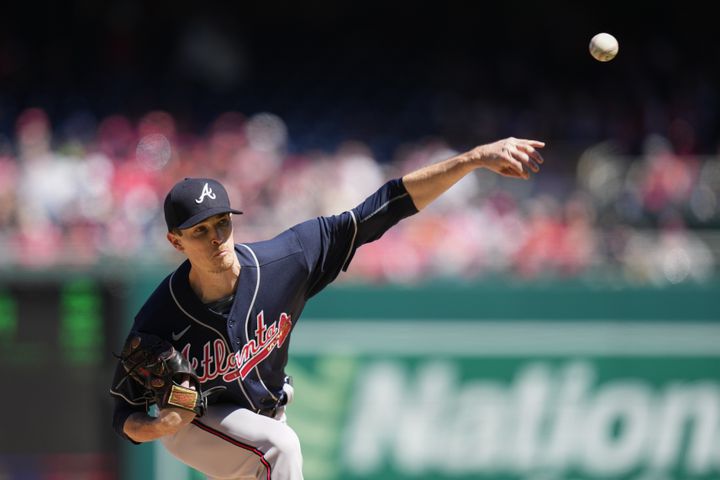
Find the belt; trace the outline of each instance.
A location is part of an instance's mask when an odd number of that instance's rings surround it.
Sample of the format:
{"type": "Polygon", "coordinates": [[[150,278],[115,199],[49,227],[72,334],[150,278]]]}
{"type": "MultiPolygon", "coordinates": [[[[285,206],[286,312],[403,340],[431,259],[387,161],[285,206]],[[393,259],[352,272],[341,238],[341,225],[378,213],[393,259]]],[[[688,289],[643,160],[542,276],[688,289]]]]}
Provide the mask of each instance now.
{"type": "MultiPolygon", "coordinates": [[[[279,399],[277,404],[271,407],[261,408],[256,409],[254,413],[272,418],[276,416],[280,408],[288,403],[290,399],[287,392],[285,386],[281,395],[279,399]]],[[[285,385],[290,387],[291,392],[292,390],[293,380],[291,376],[287,376],[285,379],[285,385]]]]}
{"type": "Polygon", "coordinates": [[[279,407],[277,406],[275,407],[263,409],[258,409],[254,412],[256,413],[267,417],[274,418],[277,414],[277,412],[279,407]]]}
{"type": "Polygon", "coordinates": [[[276,416],[280,408],[287,404],[287,396],[283,394],[279,400],[277,404],[271,407],[261,408],[255,409],[255,413],[272,418],[276,416]]]}

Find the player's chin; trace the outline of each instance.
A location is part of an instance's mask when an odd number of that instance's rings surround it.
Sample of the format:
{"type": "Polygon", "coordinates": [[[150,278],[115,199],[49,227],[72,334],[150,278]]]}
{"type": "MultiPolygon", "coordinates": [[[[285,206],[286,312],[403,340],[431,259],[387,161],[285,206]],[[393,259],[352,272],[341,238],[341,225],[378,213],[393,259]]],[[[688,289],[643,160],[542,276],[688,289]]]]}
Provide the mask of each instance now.
{"type": "Polygon", "coordinates": [[[213,265],[215,273],[220,273],[229,270],[233,265],[233,258],[229,255],[220,255],[222,256],[217,256],[213,258],[213,265]]]}

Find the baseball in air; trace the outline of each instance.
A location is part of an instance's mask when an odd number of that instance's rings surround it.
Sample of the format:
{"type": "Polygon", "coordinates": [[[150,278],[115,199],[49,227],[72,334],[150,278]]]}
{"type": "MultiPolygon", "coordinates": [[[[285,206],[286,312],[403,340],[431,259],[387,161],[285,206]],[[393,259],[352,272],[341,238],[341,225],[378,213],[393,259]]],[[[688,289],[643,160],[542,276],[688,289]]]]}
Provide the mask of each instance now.
{"type": "Polygon", "coordinates": [[[597,60],[601,62],[607,62],[613,59],[617,54],[619,50],[619,43],[613,35],[606,33],[599,33],[592,37],[589,46],[589,50],[592,56],[597,60]]]}

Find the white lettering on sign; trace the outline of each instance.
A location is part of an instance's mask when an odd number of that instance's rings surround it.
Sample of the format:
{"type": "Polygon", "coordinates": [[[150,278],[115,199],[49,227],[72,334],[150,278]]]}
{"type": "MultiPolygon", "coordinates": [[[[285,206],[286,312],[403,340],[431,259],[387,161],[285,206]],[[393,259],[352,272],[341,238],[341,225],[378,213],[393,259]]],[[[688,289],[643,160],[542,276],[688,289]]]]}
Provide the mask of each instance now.
{"type": "Polygon", "coordinates": [[[670,478],[676,469],[686,476],[720,477],[720,384],[711,380],[690,382],[669,380],[659,386],[638,378],[614,378],[598,380],[594,365],[583,361],[571,361],[557,365],[549,362],[529,362],[520,368],[510,382],[491,380],[460,380],[459,366],[449,361],[422,362],[412,374],[403,362],[383,361],[370,364],[361,371],[343,445],[343,460],[347,469],[355,474],[370,476],[388,466],[407,475],[436,472],[448,475],[524,475],[539,471],[555,476],[572,471],[594,478],[615,478],[642,472],[656,478],[670,478]]]}

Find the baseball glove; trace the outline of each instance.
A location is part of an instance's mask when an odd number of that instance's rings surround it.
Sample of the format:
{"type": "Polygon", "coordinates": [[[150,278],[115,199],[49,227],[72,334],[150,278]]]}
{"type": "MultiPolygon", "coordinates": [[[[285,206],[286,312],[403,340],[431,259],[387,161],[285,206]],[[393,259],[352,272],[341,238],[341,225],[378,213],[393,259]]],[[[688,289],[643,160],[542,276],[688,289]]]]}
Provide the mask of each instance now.
{"type": "Polygon", "coordinates": [[[207,409],[207,398],[225,387],[216,387],[203,392],[198,378],[188,360],[168,342],[154,335],[137,332],[133,332],[126,342],[120,355],[115,355],[120,361],[127,375],[124,380],[128,377],[139,383],[144,391],[143,397],[148,405],[155,403],[159,408],[175,407],[194,412],[198,416],[202,416],[207,409]],[[190,387],[182,386],[184,381],[189,381],[190,387]]]}

